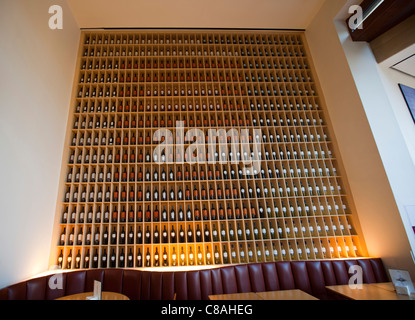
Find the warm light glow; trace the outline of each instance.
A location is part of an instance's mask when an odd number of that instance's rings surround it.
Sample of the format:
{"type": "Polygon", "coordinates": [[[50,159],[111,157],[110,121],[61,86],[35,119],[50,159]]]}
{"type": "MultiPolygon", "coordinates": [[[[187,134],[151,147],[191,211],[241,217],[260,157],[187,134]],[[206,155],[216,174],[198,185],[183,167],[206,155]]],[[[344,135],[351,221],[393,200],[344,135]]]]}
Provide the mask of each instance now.
{"type": "Polygon", "coordinates": [[[203,265],[205,266],[185,266],[179,267],[181,266],[175,267],[157,267],[137,268],[128,268],[130,269],[143,271],[160,272],[164,272],[185,271],[196,271],[201,270],[212,269],[227,266],[225,265],[219,265],[209,266],[203,265]]]}
{"type": "MultiPolygon", "coordinates": [[[[82,270],[80,269],[71,269],[73,270],[67,269],[49,269],[49,270],[42,272],[28,279],[28,280],[31,279],[43,277],[52,275],[60,273],[63,273],[77,271],[82,270]]],[[[84,270],[86,270],[85,268],[84,270]]]]}
{"type": "MultiPolygon", "coordinates": [[[[187,266],[179,267],[181,266],[171,267],[154,267],[132,268],[99,268],[102,269],[109,270],[113,269],[132,270],[147,272],[172,272],[191,271],[195,271],[213,269],[230,266],[245,265],[243,264],[231,264],[227,265],[217,265],[205,266],[207,265],[199,266],[187,266]]],[[[40,273],[29,279],[32,279],[47,276],[59,273],[95,270],[93,269],[50,269],[50,270],[40,273]]],[[[358,257],[339,258],[335,258],[329,259],[335,261],[344,261],[353,260],[360,259],[358,260],[367,259],[373,259],[377,257],[368,256],[366,257],[356,256],[358,257]]],[[[307,261],[328,261],[323,259],[318,259],[314,260],[300,260],[304,262],[307,261]]]]}

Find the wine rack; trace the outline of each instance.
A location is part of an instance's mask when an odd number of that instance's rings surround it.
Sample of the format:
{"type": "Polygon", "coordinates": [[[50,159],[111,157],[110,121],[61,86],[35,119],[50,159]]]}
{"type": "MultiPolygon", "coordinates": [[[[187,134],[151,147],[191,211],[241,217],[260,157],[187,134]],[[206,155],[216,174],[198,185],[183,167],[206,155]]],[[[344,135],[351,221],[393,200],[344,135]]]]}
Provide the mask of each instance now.
{"type": "Polygon", "coordinates": [[[270,261],[348,258],[364,255],[364,248],[358,235],[357,220],[349,205],[330,133],[302,32],[181,31],[173,31],[86,31],[82,32],[71,111],[60,201],[58,207],[51,261],[64,268],[188,266],[234,264],[270,261]],[[250,155],[258,158],[257,166],[247,172],[250,155]],[[207,140],[216,134],[217,140],[207,140]]]}

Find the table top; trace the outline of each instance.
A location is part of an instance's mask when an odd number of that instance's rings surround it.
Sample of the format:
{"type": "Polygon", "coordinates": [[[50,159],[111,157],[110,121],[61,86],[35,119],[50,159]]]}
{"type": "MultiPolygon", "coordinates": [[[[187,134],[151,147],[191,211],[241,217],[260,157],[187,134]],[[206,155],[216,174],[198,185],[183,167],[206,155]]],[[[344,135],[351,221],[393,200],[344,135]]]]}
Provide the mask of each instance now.
{"type": "Polygon", "coordinates": [[[303,291],[299,290],[279,290],[281,291],[261,292],[257,292],[256,294],[262,298],[264,300],[319,300],[319,299],[303,291]]]}
{"type": "Polygon", "coordinates": [[[209,295],[209,299],[212,300],[263,300],[262,298],[255,293],[251,292],[247,293],[237,293],[233,294],[213,295],[209,295]]]}
{"type": "Polygon", "coordinates": [[[393,284],[390,282],[386,283],[382,283],[362,284],[362,289],[352,288],[348,285],[325,286],[327,289],[353,300],[415,300],[415,295],[408,296],[406,295],[400,295],[396,293],[393,284]]]}
{"type": "MultiPolygon", "coordinates": [[[[102,292],[101,300],[128,300],[130,299],[126,296],[118,293],[112,292],[102,292]]],[[[87,300],[87,297],[93,296],[93,292],[86,292],[82,293],[71,295],[66,296],[56,299],[57,300],[87,300]]]]}
{"type": "Polygon", "coordinates": [[[300,290],[283,290],[279,291],[261,292],[238,293],[232,294],[214,295],[210,295],[209,298],[211,300],[318,300],[317,298],[310,295],[300,290]]]}

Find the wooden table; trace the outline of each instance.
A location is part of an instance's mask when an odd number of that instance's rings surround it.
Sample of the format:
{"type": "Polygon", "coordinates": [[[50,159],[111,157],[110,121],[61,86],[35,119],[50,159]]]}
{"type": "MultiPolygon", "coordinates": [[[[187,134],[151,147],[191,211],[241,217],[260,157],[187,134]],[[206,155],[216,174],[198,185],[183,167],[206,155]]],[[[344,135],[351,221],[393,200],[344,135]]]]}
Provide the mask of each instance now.
{"type": "MultiPolygon", "coordinates": [[[[118,293],[112,292],[102,292],[101,300],[131,300],[126,296],[118,293]]],[[[56,299],[57,300],[87,300],[87,297],[92,296],[93,296],[93,292],[86,292],[84,293],[75,294],[67,296],[66,296],[56,299]]]]}
{"type": "Polygon", "coordinates": [[[280,290],[282,291],[261,292],[259,292],[255,293],[259,296],[264,300],[319,300],[319,299],[307,293],[300,290],[280,290]]]}
{"type": "MultiPolygon", "coordinates": [[[[394,286],[392,282],[386,282],[384,283],[376,283],[370,284],[370,285],[383,288],[384,289],[390,291],[395,292],[395,290],[394,286]]],[[[415,283],[413,283],[413,284],[415,288],[415,283]]]]}
{"type": "Polygon", "coordinates": [[[326,289],[341,295],[349,299],[356,300],[415,300],[415,295],[408,296],[406,295],[398,295],[395,291],[393,284],[390,282],[386,283],[382,283],[362,284],[362,289],[353,289],[348,285],[326,286],[326,289]]]}
{"type": "Polygon", "coordinates": [[[251,292],[247,293],[238,293],[232,294],[214,295],[210,295],[208,296],[210,300],[263,300],[262,298],[255,293],[251,292]]]}
{"type": "Polygon", "coordinates": [[[310,295],[300,290],[280,290],[282,291],[259,292],[240,293],[232,294],[214,295],[210,295],[209,298],[211,300],[318,300],[317,298],[310,295]]]}

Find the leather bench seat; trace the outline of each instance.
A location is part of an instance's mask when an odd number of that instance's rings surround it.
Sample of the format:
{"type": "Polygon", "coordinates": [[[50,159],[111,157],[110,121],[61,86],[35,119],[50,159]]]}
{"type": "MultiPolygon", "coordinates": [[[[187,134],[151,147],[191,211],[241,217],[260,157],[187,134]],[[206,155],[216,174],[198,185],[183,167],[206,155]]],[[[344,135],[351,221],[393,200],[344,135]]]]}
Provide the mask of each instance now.
{"type": "Polygon", "coordinates": [[[380,258],[367,258],[350,260],[300,261],[260,263],[227,266],[210,269],[191,271],[176,271],[162,272],[128,269],[97,269],[62,272],[62,289],[51,289],[48,284],[52,275],[32,279],[15,284],[0,290],[0,300],[52,300],[63,296],[92,291],[94,280],[102,281],[102,291],[109,291],[124,294],[132,300],[193,300],[207,300],[209,295],[251,292],[256,292],[299,289],[321,299],[331,299],[336,298],[328,293],[324,286],[347,284],[350,276],[348,272],[350,266],[357,265],[363,268],[363,283],[385,282],[389,281],[383,264],[380,258]]]}

